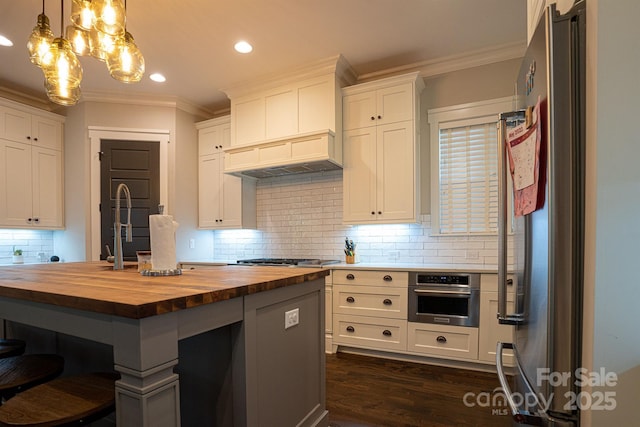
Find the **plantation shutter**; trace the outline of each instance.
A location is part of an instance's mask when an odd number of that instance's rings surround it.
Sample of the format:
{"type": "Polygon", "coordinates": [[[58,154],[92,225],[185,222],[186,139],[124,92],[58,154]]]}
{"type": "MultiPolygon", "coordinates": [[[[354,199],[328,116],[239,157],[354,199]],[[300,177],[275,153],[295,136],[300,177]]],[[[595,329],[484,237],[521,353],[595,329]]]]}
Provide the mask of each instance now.
{"type": "Polygon", "coordinates": [[[454,234],[495,233],[497,229],[498,198],[497,163],[497,133],[495,116],[472,119],[455,122],[441,123],[439,134],[439,193],[440,197],[439,214],[440,234],[454,234]]]}

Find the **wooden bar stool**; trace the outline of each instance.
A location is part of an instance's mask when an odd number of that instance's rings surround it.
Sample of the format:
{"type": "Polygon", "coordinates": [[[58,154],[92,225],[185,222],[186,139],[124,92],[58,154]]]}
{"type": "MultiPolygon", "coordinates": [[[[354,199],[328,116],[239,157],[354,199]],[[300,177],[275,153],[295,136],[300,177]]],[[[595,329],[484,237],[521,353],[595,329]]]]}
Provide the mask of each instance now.
{"type": "Polygon", "coordinates": [[[101,418],[112,412],[115,407],[115,382],[120,376],[114,373],[92,373],[58,378],[34,387],[15,396],[0,407],[0,426],[36,426],[41,427],[83,425],[101,418]]]}
{"type": "Polygon", "coordinates": [[[12,357],[20,355],[24,353],[26,346],[26,342],[22,340],[14,339],[0,339],[0,358],[12,357]]]}
{"type": "Polygon", "coordinates": [[[0,359],[0,397],[5,400],[10,398],[17,393],[36,385],[52,379],[58,376],[63,371],[64,365],[64,360],[61,356],[53,354],[30,354],[0,359]]]}

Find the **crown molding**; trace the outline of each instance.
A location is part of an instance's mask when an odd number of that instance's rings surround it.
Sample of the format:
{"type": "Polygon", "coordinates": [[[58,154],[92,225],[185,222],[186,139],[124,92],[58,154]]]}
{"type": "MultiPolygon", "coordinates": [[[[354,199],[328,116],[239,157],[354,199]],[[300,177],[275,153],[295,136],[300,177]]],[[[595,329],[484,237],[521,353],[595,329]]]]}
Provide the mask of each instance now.
{"type": "Polygon", "coordinates": [[[433,60],[427,60],[374,72],[362,74],[358,76],[358,82],[369,81],[401,73],[405,73],[413,71],[418,71],[421,77],[429,77],[470,68],[471,68],[523,57],[526,49],[526,42],[520,42],[501,45],[489,48],[441,58],[433,60]]]}

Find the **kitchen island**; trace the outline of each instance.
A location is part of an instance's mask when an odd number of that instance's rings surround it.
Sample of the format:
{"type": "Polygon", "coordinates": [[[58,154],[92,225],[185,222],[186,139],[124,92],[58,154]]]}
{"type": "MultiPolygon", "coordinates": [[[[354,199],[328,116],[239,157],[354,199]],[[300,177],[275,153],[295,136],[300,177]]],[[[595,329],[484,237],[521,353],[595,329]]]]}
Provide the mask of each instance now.
{"type": "Polygon", "coordinates": [[[141,276],[133,264],[114,272],[110,263],[90,262],[0,267],[0,317],[7,321],[44,329],[109,345],[113,351],[114,368],[122,377],[116,384],[116,417],[118,426],[169,426],[210,424],[236,426],[281,425],[326,426],[324,356],[324,278],[330,270],[313,268],[223,266],[205,270],[185,270],[181,276],[141,276]],[[207,384],[182,384],[178,372],[191,372],[190,378],[208,378],[211,372],[220,371],[212,377],[221,379],[227,385],[207,394],[207,384]],[[225,329],[226,345],[207,343],[211,332],[225,329]],[[226,353],[200,357],[208,346],[226,353]],[[205,411],[201,418],[196,411],[204,406],[217,408],[215,414],[205,411]],[[289,318],[295,313],[296,324],[285,329],[285,317],[289,318]],[[180,360],[183,356],[189,363],[181,368],[180,360]],[[196,345],[181,345],[195,338],[196,345]],[[181,394],[189,397],[189,402],[181,401],[181,394]]]}

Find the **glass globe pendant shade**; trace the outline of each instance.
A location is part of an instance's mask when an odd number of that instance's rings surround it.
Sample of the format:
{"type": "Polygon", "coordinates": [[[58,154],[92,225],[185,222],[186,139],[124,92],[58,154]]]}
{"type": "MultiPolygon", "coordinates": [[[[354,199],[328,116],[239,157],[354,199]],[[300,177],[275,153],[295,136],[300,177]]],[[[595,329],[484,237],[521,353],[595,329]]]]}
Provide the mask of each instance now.
{"type": "Polygon", "coordinates": [[[117,40],[115,48],[111,54],[107,58],[107,65],[111,76],[116,80],[127,83],[132,83],[140,81],[145,71],[145,65],[144,58],[134,41],[133,37],[129,32],[125,32],[125,36],[117,40]]]}
{"type": "Polygon", "coordinates": [[[126,22],[126,16],[124,4],[122,0],[92,0],[92,6],[95,16],[95,21],[94,25],[97,30],[113,36],[119,36],[124,35],[126,22]]]}
{"type": "Polygon", "coordinates": [[[91,50],[90,48],[89,31],[83,29],[74,25],[71,25],[66,28],[66,38],[71,44],[72,49],[76,55],[84,56],[89,55],[91,50]]]}
{"type": "Polygon", "coordinates": [[[30,57],[32,63],[41,67],[43,66],[43,60],[47,57],[51,44],[55,37],[50,28],[49,19],[45,14],[39,14],[37,20],[37,24],[34,28],[29,38],[27,45],[30,57]]]}
{"type": "Polygon", "coordinates": [[[114,51],[117,42],[119,38],[102,32],[95,29],[92,29],[89,33],[89,37],[90,53],[93,57],[102,61],[106,61],[107,57],[114,51]]]}
{"type": "Polygon", "coordinates": [[[72,3],[71,15],[70,16],[71,21],[75,26],[88,31],[94,26],[95,18],[94,11],[92,7],[92,0],[73,0],[72,3]]]}
{"type": "Polygon", "coordinates": [[[70,106],[75,105],[79,100],[81,95],[80,86],[74,88],[66,86],[55,86],[52,84],[45,78],[45,86],[48,98],[53,102],[65,106],[70,106]]]}
{"type": "Polygon", "coordinates": [[[82,78],[83,71],[80,63],[72,49],[70,44],[65,38],[55,38],[51,46],[51,60],[49,65],[43,68],[45,75],[47,90],[48,94],[51,93],[60,98],[72,96],[73,90],[79,88],[82,78]]]}

